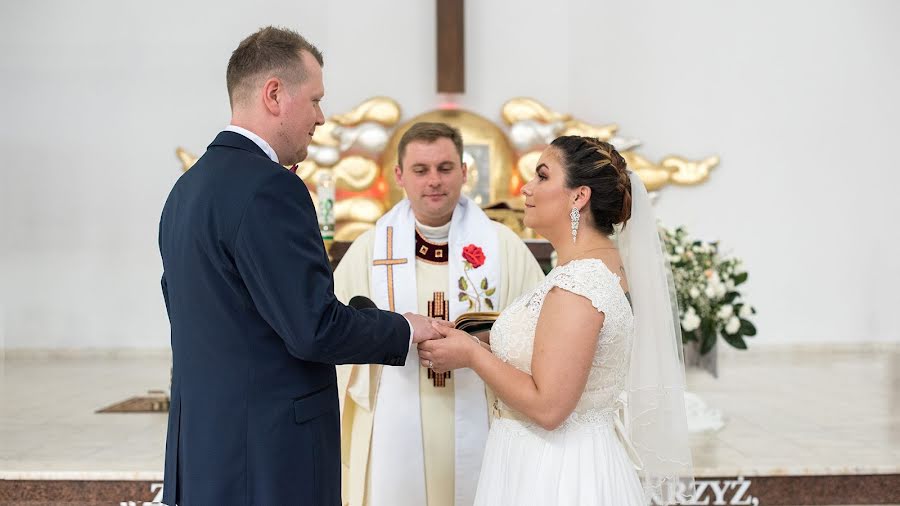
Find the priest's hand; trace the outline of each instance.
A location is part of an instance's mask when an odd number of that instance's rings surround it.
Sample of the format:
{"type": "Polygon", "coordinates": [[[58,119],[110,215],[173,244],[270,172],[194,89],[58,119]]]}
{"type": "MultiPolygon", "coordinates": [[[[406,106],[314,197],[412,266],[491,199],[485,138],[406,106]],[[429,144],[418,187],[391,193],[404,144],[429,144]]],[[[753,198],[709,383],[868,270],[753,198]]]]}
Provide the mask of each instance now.
{"type": "Polygon", "coordinates": [[[413,344],[417,344],[429,340],[442,338],[443,336],[435,329],[452,325],[451,321],[449,322],[423,316],[408,312],[403,315],[411,325],[413,329],[413,344]],[[433,322],[438,324],[433,326],[433,322]]]}
{"type": "Polygon", "coordinates": [[[482,347],[477,338],[465,332],[447,326],[436,323],[432,326],[444,339],[427,341],[419,344],[418,348],[419,352],[420,364],[439,373],[470,366],[474,354],[482,347]]]}

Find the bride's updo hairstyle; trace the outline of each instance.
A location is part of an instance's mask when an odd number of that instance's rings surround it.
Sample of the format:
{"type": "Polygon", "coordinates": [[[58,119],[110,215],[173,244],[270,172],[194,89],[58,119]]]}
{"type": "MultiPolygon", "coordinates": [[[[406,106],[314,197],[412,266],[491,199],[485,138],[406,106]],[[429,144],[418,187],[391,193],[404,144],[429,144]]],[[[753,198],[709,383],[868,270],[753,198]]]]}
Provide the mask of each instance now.
{"type": "Polygon", "coordinates": [[[589,206],[591,218],[587,221],[604,235],[611,236],[614,232],[614,225],[627,222],[631,215],[631,183],[624,159],[611,144],[595,138],[576,136],[564,136],[556,138],[551,144],[559,151],[566,173],[566,187],[572,189],[587,185],[591,190],[589,206]]]}

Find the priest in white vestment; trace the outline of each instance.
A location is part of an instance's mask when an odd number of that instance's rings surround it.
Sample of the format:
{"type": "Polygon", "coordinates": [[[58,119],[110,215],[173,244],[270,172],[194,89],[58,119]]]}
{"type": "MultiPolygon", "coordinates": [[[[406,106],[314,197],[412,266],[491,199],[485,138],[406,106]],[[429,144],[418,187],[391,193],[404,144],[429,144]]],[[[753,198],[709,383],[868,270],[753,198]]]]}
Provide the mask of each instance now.
{"type": "MultiPolygon", "coordinates": [[[[499,311],[540,282],[544,275],[530,251],[516,234],[502,224],[491,221],[475,203],[460,193],[466,178],[466,167],[462,160],[462,140],[458,130],[441,123],[416,123],[400,139],[395,176],[408,195],[377,222],[375,229],[362,234],[350,247],[334,273],[336,296],[345,303],[358,294],[370,298],[381,308],[403,313],[409,311],[453,321],[461,314],[473,311],[499,311]]],[[[468,369],[439,374],[420,366],[415,346],[411,348],[405,366],[355,365],[338,367],[342,431],[342,493],[344,506],[469,506],[473,502],[488,431],[488,401],[484,383],[468,369]]]]}

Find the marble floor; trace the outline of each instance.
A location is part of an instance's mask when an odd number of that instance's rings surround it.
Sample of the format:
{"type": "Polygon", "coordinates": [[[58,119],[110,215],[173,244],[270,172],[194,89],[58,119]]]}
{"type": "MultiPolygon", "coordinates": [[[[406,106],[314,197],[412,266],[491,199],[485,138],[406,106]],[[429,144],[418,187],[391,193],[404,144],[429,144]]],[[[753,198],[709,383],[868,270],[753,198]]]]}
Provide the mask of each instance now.
{"type": "Polygon", "coordinates": [[[98,356],[83,358],[6,358],[0,365],[0,479],[134,479],[159,480],[162,476],[167,418],[165,413],[150,413],[96,414],[96,410],[133,396],[146,394],[148,390],[168,389],[170,359],[162,353],[142,357],[114,358],[98,356]]]}
{"type": "MultiPolygon", "coordinates": [[[[688,374],[689,389],[725,413],[727,426],[719,432],[692,436],[695,470],[698,477],[872,474],[900,474],[900,347],[885,346],[862,349],[758,349],[740,353],[722,350],[718,380],[698,370],[688,374]]],[[[95,414],[95,410],[136,395],[168,387],[169,359],[165,353],[111,356],[21,356],[9,352],[0,362],[0,480],[161,480],[166,426],[166,414],[95,414]]]]}
{"type": "Polygon", "coordinates": [[[723,353],[720,362],[720,377],[716,379],[701,371],[689,371],[688,387],[711,405],[724,411],[727,425],[718,433],[693,436],[692,443],[695,471],[698,476],[744,475],[754,476],[900,473],[900,347],[874,347],[866,351],[840,350],[786,349],[723,353]]]}

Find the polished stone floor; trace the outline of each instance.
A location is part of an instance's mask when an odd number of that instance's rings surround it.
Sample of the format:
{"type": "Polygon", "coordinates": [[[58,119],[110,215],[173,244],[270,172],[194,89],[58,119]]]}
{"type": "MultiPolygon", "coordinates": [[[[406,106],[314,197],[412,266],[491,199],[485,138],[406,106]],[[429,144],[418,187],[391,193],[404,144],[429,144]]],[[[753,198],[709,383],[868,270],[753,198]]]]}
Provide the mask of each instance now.
{"type": "MultiPolygon", "coordinates": [[[[749,352],[721,351],[719,379],[696,370],[688,373],[688,388],[725,414],[727,425],[719,432],[692,436],[695,471],[698,477],[873,474],[900,474],[900,347],[887,345],[862,349],[759,348],[749,352]]],[[[33,354],[8,352],[0,364],[0,480],[161,480],[166,426],[166,414],[95,414],[95,410],[147,391],[168,388],[170,358],[164,353],[33,354]]]]}
{"type": "Polygon", "coordinates": [[[900,472],[900,347],[874,347],[862,352],[844,348],[836,350],[787,349],[723,353],[718,380],[698,371],[689,371],[688,386],[710,404],[723,410],[728,424],[718,433],[695,436],[692,440],[695,472],[700,476],[745,475],[755,476],[802,475],[879,474],[900,472]]]}

